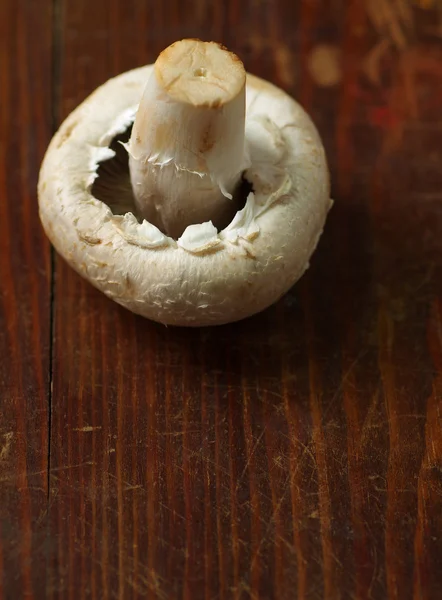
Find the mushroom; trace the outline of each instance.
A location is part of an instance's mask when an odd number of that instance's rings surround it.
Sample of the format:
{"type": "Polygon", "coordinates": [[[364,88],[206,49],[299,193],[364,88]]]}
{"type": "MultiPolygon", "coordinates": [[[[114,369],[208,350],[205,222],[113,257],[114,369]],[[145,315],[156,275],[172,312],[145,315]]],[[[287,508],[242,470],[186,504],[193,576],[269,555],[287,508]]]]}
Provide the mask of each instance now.
{"type": "Polygon", "coordinates": [[[155,64],[126,72],[102,85],[67,118],[49,144],[39,177],[39,206],[42,225],[56,249],[74,269],[112,299],[136,313],[165,324],[195,326],[223,324],[255,314],[281,298],[305,271],[321,234],[330,205],[328,168],[321,140],[310,118],[290,96],[270,83],[246,73],[239,58],[219,44],[184,39],[163,50],[155,64]]]}

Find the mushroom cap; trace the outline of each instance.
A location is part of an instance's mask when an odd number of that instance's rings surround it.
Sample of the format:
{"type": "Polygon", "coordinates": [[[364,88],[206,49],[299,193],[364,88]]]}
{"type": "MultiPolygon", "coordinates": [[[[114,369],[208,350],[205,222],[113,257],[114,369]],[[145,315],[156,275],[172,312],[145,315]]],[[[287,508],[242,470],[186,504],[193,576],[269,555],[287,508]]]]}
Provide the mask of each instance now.
{"type": "Polygon", "coordinates": [[[146,221],[140,224],[132,214],[115,214],[106,203],[93,196],[93,187],[99,164],[116,156],[110,146],[115,137],[131,127],[145,85],[153,69],[151,65],[130,71],[108,81],[87,98],[64,122],[51,141],[42,165],[39,182],[39,210],[44,229],[56,249],[75,270],[108,296],[131,311],[164,324],[191,326],[217,325],[242,319],[266,308],[280,298],[304,273],[321,234],[331,202],[329,196],[329,178],[325,154],[319,135],[307,114],[290,96],[270,83],[248,74],[246,88],[247,118],[246,133],[253,166],[245,173],[253,188],[245,206],[225,230],[218,233],[211,223],[189,226],[178,241],[172,240],[146,221]]]}

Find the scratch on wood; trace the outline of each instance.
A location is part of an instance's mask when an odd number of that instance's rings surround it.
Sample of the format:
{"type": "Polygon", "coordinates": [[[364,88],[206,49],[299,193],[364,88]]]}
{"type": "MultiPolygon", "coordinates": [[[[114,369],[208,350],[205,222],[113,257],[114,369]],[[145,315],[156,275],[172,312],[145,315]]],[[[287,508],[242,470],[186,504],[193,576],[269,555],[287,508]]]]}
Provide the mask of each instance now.
{"type": "MultiPolygon", "coordinates": [[[[138,489],[145,491],[143,486],[140,484],[134,484],[124,480],[120,481],[123,483],[125,487],[123,491],[137,490],[138,489]]],[[[119,481],[118,477],[109,472],[108,476],[117,481],[119,481]]]]}
{"type": "Polygon", "coordinates": [[[251,569],[257,560],[260,554],[261,549],[265,542],[267,541],[269,533],[274,525],[277,516],[279,512],[287,494],[291,490],[290,485],[291,475],[289,474],[285,481],[283,485],[283,492],[278,502],[272,511],[272,514],[267,524],[267,526],[253,555],[251,559],[251,569]]]}
{"type": "MultiPolygon", "coordinates": [[[[86,466],[92,466],[96,464],[95,462],[91,461],[86,461],[86,462],[78,464],[51,468],[50,472],[52,473],[55,472],[72,469],[79,468],[86,466]]],[[[36,474],[38,473],[33,473],[36,474]]]]}
{"type": "Polygon", "coordinates": [[[368,352],[368,349],[363,349],[355,358],[353,362],[349,366],[347,370],[343,374],[340,383],[330,401],[327,405],[324,411],[323,418],[324,421],[332,408],[335,404],[343,390],[345,384],[350,376],[353,372],[357,365],[358,365],[368,352]]]}
{"type": "Polygon", "coordinates": [[[264,426],[263,430],[256,440],[241,474],[238,480],[237,487],[237,492],[243,479],[245,474],[247,471],[250,465],[252,459],[257,448],[265,433],[266,429],[264,426]]]}
{"type": "MultiPolygon", "coordinates": [[[[10,476],[7,476],[0,479],[0,483],[9,482],[11,483],[24,477],[28,478],[46,473],[47,473],[46,469],[29,473],[25,471],[20,473],[16,473],[10,476]]],[[[50,468],[50,474],[55,478],[54,472],[57,472],[71,469],[80,468],[86,466],[93,466],[97,464],[92,461],[87,461],[79,464],[56,467],[50,468]]]]}
{"type": "Polygon", "coordinates": [[[374,427],[379,426],[376,420],[380,397],[380,387],[378,387],[369,406],[365,419],[363,423],[362,428],[360,439],[360,447],[363,448],[367,440],[367,436],[374,427]]]}
{"type": "Polygon", "coordinates": [[[14,436],[14,432],[10,432],[3,434],[4,441],[4,445],[0,451],[0,461],[2,461],[6,459],[9,453],[13,436],[14,436]]]}
{"type": "Polygon", "coordinates": [[[91,432],[99,430],[103,429],[102,428],[101,426],[94,426],[89,425],[79,428],[73,428],[73,431],[80,432],[91,432]]]}

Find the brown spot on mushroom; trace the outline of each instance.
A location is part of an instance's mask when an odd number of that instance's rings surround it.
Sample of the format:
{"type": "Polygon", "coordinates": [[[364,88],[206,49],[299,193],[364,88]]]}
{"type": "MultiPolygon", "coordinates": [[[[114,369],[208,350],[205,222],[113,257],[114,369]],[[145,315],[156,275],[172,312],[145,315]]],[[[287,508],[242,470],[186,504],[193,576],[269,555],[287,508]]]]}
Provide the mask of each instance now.
{"type": "Polygon", "coordinates": [[[258,233],[260,232],[256,231],[247,236],[248,241],[252,241],[260,234],[258,233]]]}
{"type": "Polygon", "coordinates": [[[246,257],[252,259],[256,259],[256,257],[253,253],[250,248],[245,245],[242,245],[243,250],[244,249],[246,257]]]}
{"type": "Polygon", "coordinates": [[[89,234],[80,232],[78,230],[78,235],[79,239],[89,245],[94,245],[101,244],[102,242],[103,241],[99,238],[89,234]]]}
{"type": "Polygon", "coordinates": [[[59,133],[60,139],[59,139],[57,144],[57,148],[59,148],[69,139],[72,134],[73,131],[77,125],[77,120],[73,120],[73,121],[66,124],[66,126],[61,129],[59,133]]]}
{"type": "Polygon", "coordinates": [[[216,43],[216,44],[220,49],[224,51],[229,52],[229,50],[221,43],[216,43]]]}
{"type": "Polygon", "coordinates": [[[133,295],[135,291],[134,285],[131,279],[127,273],[125,277],[126,291],[127,293],[133,295]]]}
{"type": "Polygon", "coordinates": [[[225,46],[221,43],[215,42],[218,47],[223,51],[227,52],[231,57],[234,62],[239,62],[241,65],[242,63],[242,62],[240,58],[233,52],[231,51],[225,46]]]}
{"type": "Polygon", "coordinates": [[[224,104],[221,98],[217,98],[208,105],[209,108],[216,109],[217,109],[224,104]]]}
{"type": "Polygon", "coordinates": [[[216,142],[215,138],[214,137],[212,128],[209,127],[204,133],[203,138],[202,138],[199,150],[202,154],[204,154],[210,151],[214,146],[216,142]]]}

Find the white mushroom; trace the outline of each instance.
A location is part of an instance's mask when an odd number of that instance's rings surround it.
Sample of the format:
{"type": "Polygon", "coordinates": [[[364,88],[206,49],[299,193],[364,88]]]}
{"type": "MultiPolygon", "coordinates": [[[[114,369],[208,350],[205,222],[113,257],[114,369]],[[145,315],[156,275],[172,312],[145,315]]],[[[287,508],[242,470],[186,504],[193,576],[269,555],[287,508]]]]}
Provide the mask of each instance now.
{"type": "Polygon", "coordinates": [[[263,310],[284,294],[304,272],[321,234],[330,205],[328,171],[322,143],[309,117],[293,99],[272,84],[245,73],[241,61],[219,45],[184,39],[165,50],[155,64],[125,73],[103,84],[68,117],[52,140],[42,166],[39,183],[40,216],[45,229],[55,247],[71,266],[112,299],[138,314],[166,324],[195,326],[220,324],[235,321],[263,310]]]}

